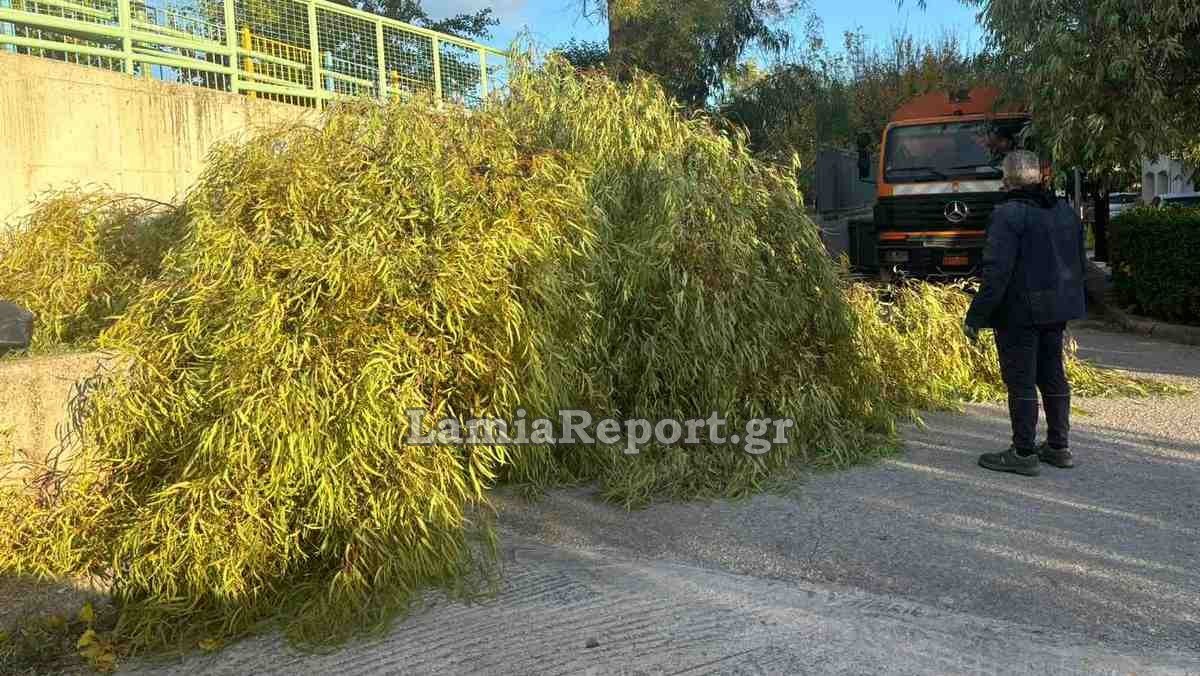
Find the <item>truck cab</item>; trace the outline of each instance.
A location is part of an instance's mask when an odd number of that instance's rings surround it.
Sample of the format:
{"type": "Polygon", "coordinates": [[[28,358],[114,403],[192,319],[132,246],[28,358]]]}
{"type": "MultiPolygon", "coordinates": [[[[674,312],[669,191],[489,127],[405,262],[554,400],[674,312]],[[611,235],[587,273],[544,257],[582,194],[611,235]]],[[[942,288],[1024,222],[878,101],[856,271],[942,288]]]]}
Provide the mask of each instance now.
{"type": "MultiPolygon", "coordinates": [[[[988,87],[953,93],[937,92],[918,97],[898,109],[883,132],[878,155],[876,199],[872,217],[878,267],[885,280],[899,272],[912,277],[962,277],[976,274],[981,263],[987,224],[992,210],[1004,200],[1001,164],[1006,153],[1019,148],[1037,151],[1029,115],[1021,110],[998,109],[999,91],[988,87]]],[[[1044,160],[1044,175],[1049,178],[1049,163],[1044,160]]]]}

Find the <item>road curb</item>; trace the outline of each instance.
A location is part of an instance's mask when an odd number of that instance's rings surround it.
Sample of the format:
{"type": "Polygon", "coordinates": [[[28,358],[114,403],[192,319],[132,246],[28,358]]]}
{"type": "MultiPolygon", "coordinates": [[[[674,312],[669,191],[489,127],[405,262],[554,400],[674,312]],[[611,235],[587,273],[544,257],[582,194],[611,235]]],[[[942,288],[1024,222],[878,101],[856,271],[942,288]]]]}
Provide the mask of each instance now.
{"type": "Polygon", "coordinates": [[[1130,315],[1117,306],[1110,294],[1105,272],[1089,260],[1087,287],[1089,299],[1101,312],[1108,322],[1091,321],[1074,323],[1074,325],[1094,328],[1113,327],[1129,332],[1187,345],[1200,345],[1200,327],[1172,324],[1130,315]]]}

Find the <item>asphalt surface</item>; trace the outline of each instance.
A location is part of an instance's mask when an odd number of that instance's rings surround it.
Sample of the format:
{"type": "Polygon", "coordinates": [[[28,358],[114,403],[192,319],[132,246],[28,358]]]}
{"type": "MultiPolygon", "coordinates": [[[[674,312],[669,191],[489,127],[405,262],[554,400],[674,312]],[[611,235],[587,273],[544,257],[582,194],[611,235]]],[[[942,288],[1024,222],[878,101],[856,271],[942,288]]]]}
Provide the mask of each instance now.
{"type": "MultiPolygon", "coordinates": [[[[1078,400],[1072,444],[1080,463],[1073,471],[1046,467],[1036,479],[990,473],[975,466],[977,454],[1006,445],[1007,419],[1000,406],[971,406],[963,413],[930,414],[924,427],[907,429],[904,453],[871,466],[810,476],[789,491],[741,501],[658,505],[632,514],[598,502],[585,489],[556,491],[535,504],[501,492],[498,503],[508,563],[505,587],[498,598],[482,607],[443,603],[408,619],[378,641],[351,645],[332,655],[301,655],[271,636],[243,643],[217,654],[165,665],[129,665],[129,671],[212,674],[257,673],[1029,673],[1200,674],[1200,395],[1144,400],[1078,400]]],[[[1126,335],[1079,331],[1082,355],[1103,364],[1187,383],[1200,393],[1200,349],[1126,335]]]]}
{"type": "Polygon", "coordinates": [[[191,658],[182,663],[144,665],[136,672],[215,676],[321,674],[681,674],[1195,674],[1200,663],[1180,650],[1136,655],[1093,644],[1073,636],[1049,635],[1034,627],[944,611],[902,599],[812,583],[776,581],[657,560],[629,560],[614,552],[585,551],[519,542],[508,544],[509,583],[500,595],[484,605],[437,604],[381,639],[360,642],[333,654],[307,655],[290,650],[275,636],[246,641],[218,654],[191,658]]]}

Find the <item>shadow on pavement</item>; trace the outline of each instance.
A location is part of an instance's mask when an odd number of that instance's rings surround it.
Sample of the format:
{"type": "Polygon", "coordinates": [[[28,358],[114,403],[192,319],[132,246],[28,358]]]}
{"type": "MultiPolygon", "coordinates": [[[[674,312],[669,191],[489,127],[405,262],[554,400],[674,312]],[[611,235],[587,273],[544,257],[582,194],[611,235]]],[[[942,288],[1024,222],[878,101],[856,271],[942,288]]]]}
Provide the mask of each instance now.
{"type": "Polygon", "coordinates": [[[1046,467],[1038,478],[990,473],[976,466],[977,453],[998,448],[1008,432],[1007,419],[998,407],[971,407],[969,415],[931,414],[924,429],[908,431],[905,453],[872,466],[813,476],[791,496],[761,495],[746,501],[658,505],[632,514],[599,503],[584,490],[556,491],[538,505],[502,499],[501,522],[507,530],[545,542],[652,558],[673,559],[760,577],[828,582],[896,595],[935,606],[1134,646],[1200,649],[1200,444],[1088,425],[1078,429],[1075,441],[1088,450],[1074,471],[1046,467]]]}
{"type": "Polygon", "coordinates": [[[1164,375],[1200,378],[1200,347],[1184,345],[1136,335],[1087,329],[1071,331],[1079,343],[1078,356],[1100,366],[1134,371],[1148,375],[1164,375]]]}

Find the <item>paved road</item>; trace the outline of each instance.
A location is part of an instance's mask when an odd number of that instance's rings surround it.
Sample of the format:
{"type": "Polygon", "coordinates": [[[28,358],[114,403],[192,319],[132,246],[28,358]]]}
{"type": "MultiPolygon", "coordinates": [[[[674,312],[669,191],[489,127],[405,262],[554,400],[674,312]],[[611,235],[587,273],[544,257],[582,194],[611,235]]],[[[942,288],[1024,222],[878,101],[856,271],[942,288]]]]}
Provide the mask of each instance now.
{"type": "MultiPolygon", "coordinates": [[[[1070,471],[1048,469],[1035,479],[986,473],[975,466],[976,455],[1002,444],[1008,422],[999,406],[972,406],[963,414],[930,414],[925,428],[907,430],[905,453],[872,466],[811,476],[787,494],[763,495],[745,501],[662,505],[630,514],[599,503],[584,490],[557,491],[535,505],[506,494],[499,498],[510,576],[501,597],[484,608],[443,604],[412,618],[380,641],[352,646],[331,656],[299,656],[268,637],[168,668],[175,673],[510,673],[1200,673],[1200,394],[1175,399],[1079,401],[1074,443],[1082,465],[1070,471]]],[[[1084,355],[1106,364],[1187,382],[1200,391],[1200,349],[1115,334],[1079,332],[1084,355]]]]}
{"type": "Polygon", "coordinates": [[[1180,650],[1133,654],[1071,636],[1052,635],[1039,628],[944,611],[898,598],[810,583],[775,581],[656,560],[630,560],[615,552],[585,551],[509,541],[510,578],[504,593],[483,606],[435,605],[383,638],[360,643],[330,655],[303,655],[288,649],[276,638],[251,639],[214,656],[194,657],[181,664],[146,666],[140,672],[219,676],[251,674],[487,674],[855,674],[1196,674],[1200,662],[1180,650]]]}

